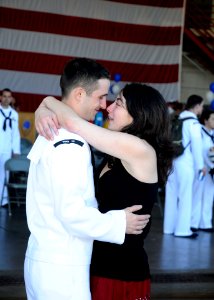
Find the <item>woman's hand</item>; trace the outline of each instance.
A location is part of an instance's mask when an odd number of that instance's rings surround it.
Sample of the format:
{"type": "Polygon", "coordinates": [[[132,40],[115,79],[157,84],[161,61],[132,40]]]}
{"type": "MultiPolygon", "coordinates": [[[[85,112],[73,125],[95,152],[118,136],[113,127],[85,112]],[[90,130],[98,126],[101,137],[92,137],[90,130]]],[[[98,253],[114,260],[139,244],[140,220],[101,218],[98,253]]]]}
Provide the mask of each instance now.
{"type": "Polygon", "coordinates": [[[56,114],[50,110],[46,107],[45,100],[50,97],[46,97],[42,102],[35,112],[35,126],[37,131],[40,135],[44,137],[48,140],[53,140],[54,136],[55,135],[53,134],[58,135],[58,130],[60,127],[56,114]]]}

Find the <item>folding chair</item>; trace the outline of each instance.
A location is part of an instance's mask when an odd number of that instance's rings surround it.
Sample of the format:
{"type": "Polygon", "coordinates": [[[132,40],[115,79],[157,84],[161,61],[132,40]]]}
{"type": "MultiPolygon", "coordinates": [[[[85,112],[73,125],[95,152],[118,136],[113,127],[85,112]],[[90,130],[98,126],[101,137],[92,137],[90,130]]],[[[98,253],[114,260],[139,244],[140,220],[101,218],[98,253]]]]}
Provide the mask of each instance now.
{"type": "Polygon", "coordinates": [[[6,161],[5,164],[5,173],[4,184],[1,197],[1,206],[3,202],[3,199],[7,198],[8,200],[8,211],[10,217],[12,215],[11,208],[11,203],[17,203],[18,207],[21,204],[25,204],[26,197],[27,179],[28,174],[29,170],[30,162],[27,158],[22,157],[18,157],[16,158],[12,158],[6,161]],[[6,188],[8,192],[8,196],[4,196],[4,192],[6,188]]]}

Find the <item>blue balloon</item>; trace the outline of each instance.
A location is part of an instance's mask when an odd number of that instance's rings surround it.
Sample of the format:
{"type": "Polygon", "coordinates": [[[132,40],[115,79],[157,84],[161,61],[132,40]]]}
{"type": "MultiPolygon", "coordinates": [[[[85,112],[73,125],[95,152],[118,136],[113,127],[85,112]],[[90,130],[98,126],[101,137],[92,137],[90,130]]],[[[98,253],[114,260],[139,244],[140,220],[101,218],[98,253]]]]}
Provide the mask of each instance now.
{"type": "Polygon", "coordinates": [[[121,79],[121,75],[118,73],[114,75],[114,80],[115,82],[119,82],[121,79]]]}
{"type": "Polygon", "coordinates": [[[213,99],[210,105],[210,107],[213,111],[214,109],[214,99],[213,99]]]}
{"type": "Polygon", "coordinates": [[[30,129],[31,125],[30,121],[29,120],[25,120],[23,123],[23,129],[28,130],[26,129],[30,129]]]}
{"type": "Polygon", "coordinates": [[[95,124],[102,127],[103,125],[103,115],[102,111],[98,111],[95,117],[94,124],[95,124]]]}
{"type": "Polygon", "coordinates": [[[210,91],[214,92],[214,83],[213,81],[210,85],[210,91]]]}

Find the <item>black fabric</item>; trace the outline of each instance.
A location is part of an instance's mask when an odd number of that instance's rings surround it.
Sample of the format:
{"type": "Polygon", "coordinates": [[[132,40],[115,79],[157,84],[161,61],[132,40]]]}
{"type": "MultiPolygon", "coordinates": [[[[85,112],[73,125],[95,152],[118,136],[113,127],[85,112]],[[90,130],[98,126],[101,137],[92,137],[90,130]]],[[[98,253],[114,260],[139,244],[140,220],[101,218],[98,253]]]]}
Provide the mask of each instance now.
{"type": "Polygon", "coordinates": [[[12,130],[12,119],[10,118],[12,113],[12,111],[10,111],[8,116],[6,116],[2,110],[1,108],[0,111],[4,117],[5,118],[3,124],[3,130],[6,131],[7,120],[8,122],[9,120],[9,125],[12,130]]]}
{"type": "MultiPolygon", "coordinates": [[[[126,235],[124,245],[119,245],[110,243],[95,241],[94,243],[91,266],[91,275],[130,281],[130,280],[134,281],[143,280],[150,277],[150,274],[147,255],[144,249],[144,241],[150,229],[150,224],[148,224],[141,235],[126,235]]],[[[117,160],[112,169],[106,172],[99,180],[98,185],[97,198],[99,206],[99,210],[104,213],[110,210],[117,210],[126,208],[135,204],[140,204],[144,207],[137,213],[144,214],[151,214],[152,209],[155,201],[157,201],[158,189],[158,183],[150,184],[141,182],[132,177],[124,168],[119,160],[117,160]]]]}
{"type": "Polygon", "coordinates": [[[84,143],[78,140],[74,139],[64,139],[66,140],[62,140],[54,144],[54,147],[56,147],[63,144],[72,144],[70,143],[76,144],[82,147],[84,144],[84,143]]]}
{"type": "Polygon", "coordinates": [[[104,153],[99,151],[95,148],[89,145],[91,152],[91,161],[93,168],[94,185],[95,187],[95,194],[97,194],[97,189],[99,174],[104,166],[105,166],[107,157],[108,156],[104,153]]]}
{"type": "MultiPolygon", "coordinates": [[[[197,119],[193,117],[189,117],[183,118],[180,119],[178,115],[176,115],[171,121],[171,137],[174,148],[174,158],[176,158],[184,153],[185,149],[191,144],[190,140],[186,146],[183,145],[182,136],[183,136],[182,132],[183,122],[190,119],[194,119],[197,120],[197,119]]],[[[197,122],[198,124],[198,121],[197,122]]]]}
{"type": "Polygon", "coordinates": [[[211,176],[213,180],[214,178],[214,168],[212,168],[213,169],[210,169],[209,173],[211,176]]]}

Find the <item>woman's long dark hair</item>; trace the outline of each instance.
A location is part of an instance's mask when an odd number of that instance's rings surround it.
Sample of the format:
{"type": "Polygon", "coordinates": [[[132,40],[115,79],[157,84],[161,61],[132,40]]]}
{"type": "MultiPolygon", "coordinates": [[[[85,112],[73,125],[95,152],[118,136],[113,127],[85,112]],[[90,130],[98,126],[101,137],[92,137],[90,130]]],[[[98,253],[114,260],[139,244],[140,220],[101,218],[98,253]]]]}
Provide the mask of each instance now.
{"type": "Polygon", "coordinates": [[[126,104],[128,112],[133,118],[133,122],[121,130],[123,132],[129,133],[147,141],[156,151],[157,159],[158,179],[160,186],[164,185],[171,170],[174,151],[170,137],[170,118],[166,102],[160,93],[152,87],[144,84],[136,83],[132,83],[126,85],[122,91],[122,94],[126,100],[126,104]]]}

